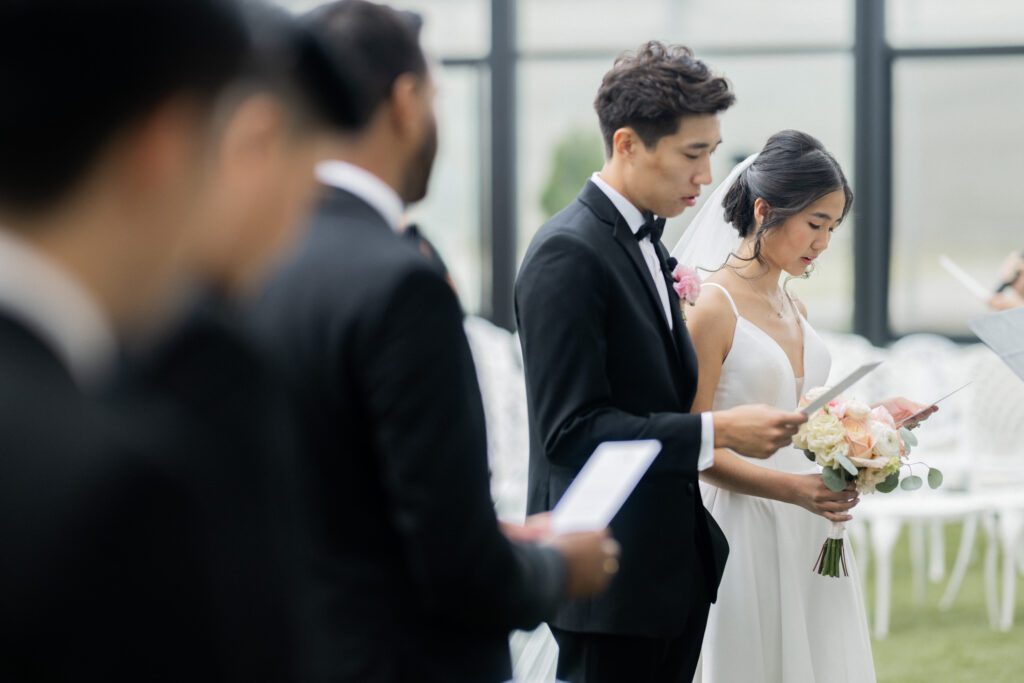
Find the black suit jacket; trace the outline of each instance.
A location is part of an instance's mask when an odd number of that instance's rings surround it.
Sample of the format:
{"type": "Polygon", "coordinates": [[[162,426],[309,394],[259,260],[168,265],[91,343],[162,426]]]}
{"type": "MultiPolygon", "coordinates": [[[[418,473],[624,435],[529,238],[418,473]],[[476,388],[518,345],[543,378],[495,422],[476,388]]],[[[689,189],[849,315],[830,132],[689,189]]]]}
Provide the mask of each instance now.
{"type": "Polygon", "coordinates": [[[172,465],[145,446],[145,433],[85,395],[47,344],[19,322],[0,313],[0,495],[0,679],[7,681],[164,681],[232,679],[214,630],[211,587],[206,580],[205,559],[198,547],[197,506],[172,465]]]}
{"type": "Polygon", "coordinates": [[[507,638],[510,628],[531,628],[554,613],[563,591],[563,564],[553,550],[509,543],[500,532],[489,495],[484,419],[478,385],[456,297],[437,271],[410,242],[398,236],[368,204],[346,191],[329,190],[313,221],[305,244],[277,277],[256,310],[256,319],[279,355],[294,392],[303,452],[311,473],[306,494],[315,533],[314,565],[318,583],[311,619],[321,626],[310,678],[320,681],[499,681],[511,676],[507,638]]]}
{"type": "MultiPolygon", "coordinates": [[[[714,599],[728,548],[723,535],[702,505],[697,486],[697,462],[701,437],[701,417],[689,412],[696,389],[697,369],[695,352],[681,316],[670,276],[666,275],[674,324],[670,332],[658,293],[634,235],[606,195],[589,181],[575,201],[541,228],[527,251],[516,284],[516,311],[525,363],[531,439],[528,511],[552,510],[597,445],[606,440],[659,439],[664,448],[611,525],[622,547],[621,568],[607,593],[593,600],[575,602],[560,612],[554,624],[566,630],[666,637],[681,635],[689,610],[714,599]]],[[[660,255],[664,263],[668,255],[659,242],[660,255]]]]}
{"type": "Polygon", "coordinates": [[[196,544],[204,559],[205,579],[215,597],[214,620],[206,626],[216,635],[221,658],[230,677],[240,681],[293,681],[298,677],[301,614],[295,609],[305,588],[296,562],[305,542],[305,528],[296,513],[296,477],[289,407],[273,367],[250,333],[246,320],[228,300],[208,291],[198,298],[185,317],[158,342],[123,363],[117,382],[108,390],[108,399],[126,419],[145,427],[150,439],[196,502],[196,544]]]}

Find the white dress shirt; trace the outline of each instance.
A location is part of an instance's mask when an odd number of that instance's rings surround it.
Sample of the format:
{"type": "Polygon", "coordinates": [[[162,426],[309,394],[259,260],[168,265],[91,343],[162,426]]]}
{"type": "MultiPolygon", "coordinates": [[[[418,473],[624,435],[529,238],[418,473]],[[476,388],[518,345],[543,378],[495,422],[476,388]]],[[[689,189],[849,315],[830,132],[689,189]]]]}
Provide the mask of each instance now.
{"type": "Polygon", "coordinates": [[[393,188],[376,176],[365,169],[345,161],[331,160],[318,163],[315,170],[316,178],[323,184],[352,193],[367,203],[381,215],[392,229],[397,231],[404,211],[404,202],[393,188]]]}
{"type": "Polygon", "coordinates": [[[116,339],[111,322],[91,294],[64,268],[8,230],[0,229],[0,309],[32,330],[56,354],[79,384],[85,386],[95,382],[109,369],[116,350],[116,339]]]}
{"type": "MultiPolygon", "coordinates": [[[[671,313],[670,300],[665,279],[662,274],[661,265],[654,245],[649,236],[644,236],[638,243],[660,297],[664,313],[669,329],[673,330],[673,319],[671,313]]],[[[591,181],[608,197],[625,221],[635,236],[644,223],[642,212],[603,179],[597,171],[591,175],[591,181]]],[[[712,412],[702,412],[701,417],[702,430],[700,450],[698,457],[698,471],[702,471],[714,465],[714,428],[712,412]]]]}

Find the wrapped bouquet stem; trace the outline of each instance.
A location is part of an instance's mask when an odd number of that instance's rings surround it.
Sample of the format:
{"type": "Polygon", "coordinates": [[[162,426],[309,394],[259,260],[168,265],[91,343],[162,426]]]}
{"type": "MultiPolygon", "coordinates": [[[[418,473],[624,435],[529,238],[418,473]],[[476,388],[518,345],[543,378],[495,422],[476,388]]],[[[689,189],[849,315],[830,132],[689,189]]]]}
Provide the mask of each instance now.
{"type": "Polygon", "coordinates": [[[845,555],[844,538],[845,524],[840,522],[831,522],[829,533],[823,545],[813,569],[818,574],[831,577],[840,577],[840,570],[843,576],[849,576],[845,555]]]}

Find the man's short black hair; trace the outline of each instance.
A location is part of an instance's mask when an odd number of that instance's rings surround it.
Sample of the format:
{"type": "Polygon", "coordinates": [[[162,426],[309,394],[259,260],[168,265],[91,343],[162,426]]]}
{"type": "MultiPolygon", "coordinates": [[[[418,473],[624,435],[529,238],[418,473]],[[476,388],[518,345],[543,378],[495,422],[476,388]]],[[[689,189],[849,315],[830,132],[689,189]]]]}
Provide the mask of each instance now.
{"type": "Polygon", "coordinates": [[[398,11],[388,6],[361,0],[339,0],[314,9],[303,18],[306,24],[322,43],[336,71],[353,89],[353,99],[358,108],[353,117],[355,129],[362,128],[382,104],[386,101],[397,78],[406,72],[424,76],[427,72],[427,63],[419,42],[419,36],[422,20],[415,13],[398,11]]]}
{"type": "Polygon", "coordinates": [[[112,138],[174,94],[194,95],[200,102],[211,102],[224,85],[234,78],[243,61],[248,45],[232,0],[2,0],[0,8],[0,206],[19,211],[35,211],[59,200],[77,184],[112,138]]]}
{"type": "Polygon", "coordinates": [[[669,45],[651,40],[633,52],[627,52],[618,58],[610,71],[605,74],[594,104],[598,116],[608,158],[612,157],[613,137],[616,130],[627,126],[635,130],[646,148],[653,148],[661,138],[676,133],[682,117],[720,113],[736,102],[727,80],[717,76],[685,46],[669,45]]]}
{"type": "Polygon", "coordinates": [[[307,133],[323,127],[345,130],[355,126],[356,103],[352,84],[347,81],[348,74],[338,72],[324,44],[308,25],[281,7],[257,0],[251,0],[242,5],[242,15],[251,49],[242,79],[244,86],[238,90],[243,94],[246,87],[273,92],[290,103],[297,129],[307,133]]]}

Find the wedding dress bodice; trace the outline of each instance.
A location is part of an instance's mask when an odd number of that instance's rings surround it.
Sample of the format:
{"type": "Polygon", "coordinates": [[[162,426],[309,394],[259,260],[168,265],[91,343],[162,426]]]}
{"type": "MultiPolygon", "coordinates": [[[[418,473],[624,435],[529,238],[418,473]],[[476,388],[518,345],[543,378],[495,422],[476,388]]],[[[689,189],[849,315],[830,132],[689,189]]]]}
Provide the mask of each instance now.
{"type": "MultiPolygon", "coordinates": [[[[765,404],[786,410],[795,410],[801,394],[807,390],[826,384],[832,361],[824,343],[803,316],[797,311],[803,335],[803,356],[804,378],[795,377],[792,365],[786,353],[775,340],[759,327],[739,314],[731,296],[725,288],[715,283],[704,283],[722,290],[727,298],[736,317],[736,327],[731,347],[723,364],[713,406],[716,411],[746,404],[765,404]]],[[[817,467],[806,458],[801,451],[791,447],[782,449],[767,459],[744,458],[755,464],[782,471],[804,473],[817,471],[817,467]]]]}

